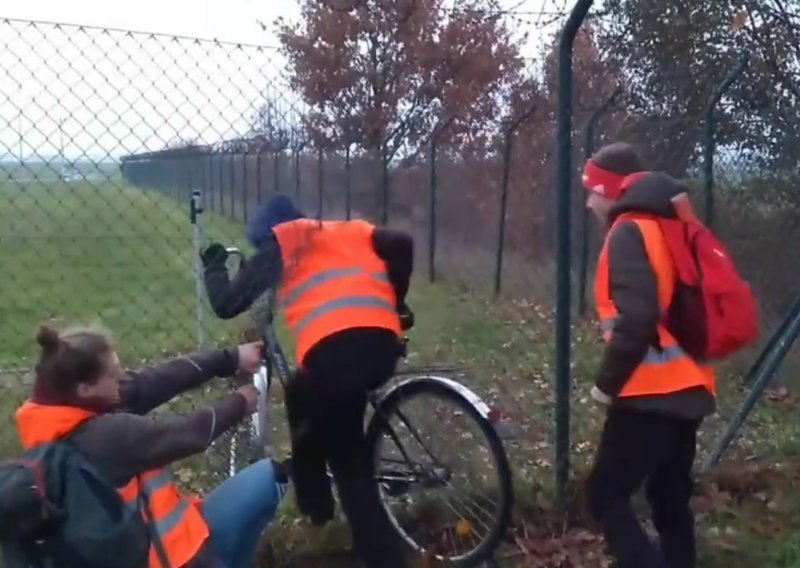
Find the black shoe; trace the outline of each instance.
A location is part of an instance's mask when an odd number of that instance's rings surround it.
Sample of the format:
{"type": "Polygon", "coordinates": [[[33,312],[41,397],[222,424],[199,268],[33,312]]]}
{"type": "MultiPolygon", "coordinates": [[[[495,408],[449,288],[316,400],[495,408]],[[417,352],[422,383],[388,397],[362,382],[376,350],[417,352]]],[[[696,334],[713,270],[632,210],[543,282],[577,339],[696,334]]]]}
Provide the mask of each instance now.
{"type": "Polygon", "coordinates": [[[292,480],[292,458],[288,458],[280,462],[279,462],[271,458],[271,462],[275,475],[275,479],[277,483],[284,484],[289,484],[292,480]]]}

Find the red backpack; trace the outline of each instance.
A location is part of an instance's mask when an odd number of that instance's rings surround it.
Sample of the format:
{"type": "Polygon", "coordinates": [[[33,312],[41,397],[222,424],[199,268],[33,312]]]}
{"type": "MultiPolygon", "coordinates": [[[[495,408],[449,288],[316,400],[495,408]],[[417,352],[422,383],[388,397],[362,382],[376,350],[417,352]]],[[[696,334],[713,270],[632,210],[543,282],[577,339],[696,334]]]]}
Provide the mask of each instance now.
{"type": "Polygon", "coordinates": [[[665,218],[634,214],[625,217],[653,219],[658,222],[676,266],[676,287],[674,296],[663,323],[690,357],[698,361],[708,362],[723,359],[751,344],[757,339],[759,314],[756,302],[750,287],[740,276],[726,249],[710,230],[692,215],[686,220],[665,218]]]}

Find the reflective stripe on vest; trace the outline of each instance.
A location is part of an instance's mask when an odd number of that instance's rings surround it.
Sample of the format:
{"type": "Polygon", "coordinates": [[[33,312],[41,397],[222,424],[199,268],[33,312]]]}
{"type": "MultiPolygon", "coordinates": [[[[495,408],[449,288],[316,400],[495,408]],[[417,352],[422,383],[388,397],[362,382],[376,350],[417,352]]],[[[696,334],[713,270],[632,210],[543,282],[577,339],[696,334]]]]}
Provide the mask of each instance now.
{"type": "MultiPolygon", "coordinates": [[[[156,531],[161,539],[177,526],[188,509],[189,505],[188,501],[183,497],[166,515],[159,519],[154,523],[156,531]]],[[[147,479],[140,487],[146,498],[153,495],[158,490],[166,487],[173,483],[172,477],[168,471],[163,470],[156,475],[147,479]]],[[[126,501],[126,506],[132,509],[139,509],[139,504],[138,493],[134,496],[132,501],[126,501]]]]}
{"type": "MultiPolygon", "coordinates": [[[[140,510],[140,496],[146,500],[153,518],[155,531],[172,566],[183,566],[194,557],[208,537],[208,528],[199,511],[186,497],[180,494],[169,471],[163,469],[148,472],[137,478],[132,479],[127,485],[119,490],[126,506],[134,510],[140,510]]],[[[161,568],[161,562],[152,545],[148,564],[152,568],[161,568]]]]}
{"type": "Polygon", "coordinates": [[[389,302],[377,297],[369,296],[345,296],[347,297],[338,298],[324,303],[315,308],[302,318],[296,325],[294,329],[295,333],[300,333],[316,319],[333,311],[346,308],[379,308],[384,309],[391,313],[396,313],[396,307],[389,302]]]}
{"type": "MultiPolygon", "coordinates": [[[[356,266],[351,268],[338,268],[325,271],[311,276],[288,292],[282,302],[285,306],[289,306],[296,302],[300,296],[313,288],[334,280],[341,278],[360,275],[365,272],[356,266]]],[[[384,283],[389,283],[388,275],[379,273],[371,273],[369,276],[384,283]]]]}

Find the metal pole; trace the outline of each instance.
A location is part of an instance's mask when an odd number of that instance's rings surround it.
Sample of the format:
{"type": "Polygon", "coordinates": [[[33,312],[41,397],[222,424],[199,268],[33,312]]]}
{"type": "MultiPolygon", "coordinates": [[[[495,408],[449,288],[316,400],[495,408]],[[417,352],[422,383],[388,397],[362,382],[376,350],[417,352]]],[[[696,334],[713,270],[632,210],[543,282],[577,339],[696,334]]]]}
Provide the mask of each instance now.
{"type": "Polygon", "coordinates": [[[389,178],[388,149],[385,142],[381,149],[381,170],[382,210],[381,222],[383,226],[387,226],[389,219],[389,178]]]}
{"type": "Polygon", "coordinates": [[[558,118],[556,188],[558,193],[556,213],[557,225],[557,276],[556,280],[557,300],[555,329],[556,333],[555,348],[555,394],[556,414],[555,437],[555,478],[558,502],[563,506],[566,500],[566,490],[570,469],[569,455],[570,445],[570,368],[571,312],[570,308],[571,226],[572,122],[572,66],[573,48],[575,37],[594,0],[578,0],[575,5],[562,31],[559,43],[557,120],[558,118]]]}
{"type": "Polygon", "coordinates": [[[352,189],[351,152],[352,145],[349,142],[346,147],[345,164],[345,197],[346,219],[351,220],[352,213],[351,209],[352,189]]]}
{"type": "Polygon", "coordinates": [[[439,123],[435,128],[432,134],[430,144],[430,179],[429,202],[429,276],[430,282],[434,282],[436,277],[435,270],[435,258],[437,239],[437,205],[438,183],[437,169],[438,147],[439,137],[450,124],[455,120],[456,116],[452,116],[446,120],[439,123]]]}
{"type": "Polygon", "coordinates": [[[219,154],[218,165],[218,189],[220,208],[219,212],[223,215],[225,214],[224,199],[224,155],[219,154]]]}
{"type": "Polygon", "coordinates": [[[199,349],[204,349],[208,343],[208,331],[206,321],[206,308],[203,264],[199,255],[205,244],[205,238],[203,224],[203,212],[202,191],[193,189],[190,201],[190,221],[193,227],[193,260],[195,276],[197,343],[199,349]]]}
{"type": "Polygon", "coordinates": [[[429,212],[429,278],[430,282],[435,282],[436,275],[435,270],[436,235],[436,224],[437,214],[436,210],[437,200],[437,169],[436,167],[438,138],[434,135],[431,140],[430,145],[430,171],[429,212]]]}
{"type": "Polygon", "coordinates": [[[280,179],[280,150],[276,150],[278,151],[273,152],[273,195],[276,195],[280,193],[280,187],[279,189],[280,179]]]}
{"type": "Polygon", "coordinates": [[[766,358],[772,351],[786,332],[791,323],[800,311],[800,294],[779,326],[772,333],[767,343],[761,351],[758,357],[742,380],[743,384],[748,385],[752,383],[759,371],[763,365],[766,358]]]}
{"type": "Polygon", "coordinates": [[[259,143],[258,151],[256,155],[256,187],[257,201],[260,206],[263,202],[262,195],[263,188],[262,173],[262,147],[259,143]]]}
{"type": "Polygon", "coordinates": [[[323,215],[323,204],[324,182],[324,174],[323,170],[324,158],[324,153],[322,147],[318,147],[317,185],[318,191],[318,218],[321,222],[323,215]]]}
{"type": "Polygon", "coordinates": [[[715,146],[715,108],[726,91],[745,69],[749,61],[749,53],[745,52],[741,57],[735,68],[728,75],[708,101],[705,112],[705,135],[703,172],[704,182],[704,221],[707,226],[713,227],[714,221],[713,170],[715,146]]]}
{"type": "Polygon", "coordinates": [[[229,166],[229,182],[230,180],[229,188],[230,218],[233,220],[237,220],[236,209],[236,199],[235,190],[236,186],[235,181],[235,154],[233,150],[231,150],[228,162],[229,166]]]}
{"type": "MultiPolygon", "coordinates": [[[[587,309],[587,290],[589,243],[589,212],[587,207],[582,207],[580,255],[578,290],[578,315],[583,317],[587,309]]],[[[614,90],[593,113],[588,120],[586,128],[585,153],[585,159],[589,160],[594,152],[595,134],[600,119],[622,91],[622,86],[617,86],[614,90]]]]}
{"type": "Polygon", "coordinates": [[[248,206],[250,193],[248,190],[248,168],[249,148],[246,148],[242,156],[243,163],[242,168],[242,180],[243,190],[242,194],[243,202],[243,220],[246,224],[248,220],[248,206]]]}
{"type": "Polygon", "coordinates": [[[759,399],[774,377],[784,358],[795,342],[800,332],[800,311],[793,317],[785,332],[773,346],[771,351],[765,358],[752,389],[732,420],[717,442],[705,465],[706,469],[712,467],[718,463],[723,453],[729,446],[759,399]]]}
{"type": "Polygon", "coordinates": [[[503,165],[501,189],[500,217],[499,219],[496,263],[494,279],[494,293],[497,297],[501,293],[502,270],[504,251],[504,244],[507,209],[511,154],[513,142],[513,135],[522,123],[535,112],[535,106],[532,106],[524,113],[510,123],[506,131],[503,160],[503,165]]]}

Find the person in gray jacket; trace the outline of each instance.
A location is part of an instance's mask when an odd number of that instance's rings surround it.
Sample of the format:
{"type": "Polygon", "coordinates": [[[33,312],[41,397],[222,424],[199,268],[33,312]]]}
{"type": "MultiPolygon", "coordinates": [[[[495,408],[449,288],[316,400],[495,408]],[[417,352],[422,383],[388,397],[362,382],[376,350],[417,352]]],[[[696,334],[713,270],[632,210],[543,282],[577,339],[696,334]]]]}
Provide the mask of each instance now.
{"type": "Polygon", "coordinates": [[[603,359],[596,374],[591,397],[608,406],[607,417],[587,488],[589,506],[594,517],[602,524],[608,547],[621,568],[692,568],[695,564],[694,519],[689,505],[693,489],[692,470],[696,452],[697,433],[703,418],[715,412],[715,394],[706,384],[713,379],[713,371],[706,371],[679,348],[666,351],[660,341],[659,328],[663,327],[662,286],[675,286],[657,275],[641,227],[631,218],[616,221],[623,214],[637,214],[657,218],[676,218],[675,199],[684,197],[687,188],[665,173],[644,172],[637,150],[625,143],[613,143],[598,150],[585,166],[583,183],[589,194],[587,205],[606,229],[613,225],[598,263],[596,288],[598,309],[607,338],[603,359]],[[659,534],[660,548],[651,543],[632,510],[631,497],[644,482],[655,526],[659,534]],[[660,389],[649,389],[655,376],[663,379],[660,389]]]}

